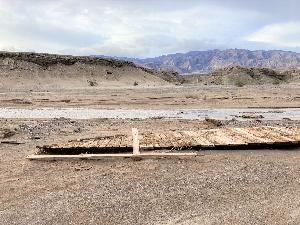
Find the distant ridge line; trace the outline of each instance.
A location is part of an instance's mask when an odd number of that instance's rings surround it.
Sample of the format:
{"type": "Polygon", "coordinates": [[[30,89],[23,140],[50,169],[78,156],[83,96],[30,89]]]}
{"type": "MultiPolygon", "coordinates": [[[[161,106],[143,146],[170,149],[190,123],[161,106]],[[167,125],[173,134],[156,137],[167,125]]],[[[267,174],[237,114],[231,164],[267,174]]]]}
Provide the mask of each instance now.
{"type": "Polygon", "coordinates": [[[164,55],[158,57],[141,59],[121,57],[110,57],[112,58],[125,60],[133,62],[138,65],[151,69],[173,71],[183,74],[200,73],[208,73],[216,71],[216,70],[234,66],[239,66],[247,68],[266,68],[283,71],[294,69],[300,69],[300,53],[290,51],[276,50],[255,50],[253,51],[245,49],[232,49],[222,50],[214,49],[216,50],[198,51],[192,51],[185,53],[179,53],[164,55]]]}

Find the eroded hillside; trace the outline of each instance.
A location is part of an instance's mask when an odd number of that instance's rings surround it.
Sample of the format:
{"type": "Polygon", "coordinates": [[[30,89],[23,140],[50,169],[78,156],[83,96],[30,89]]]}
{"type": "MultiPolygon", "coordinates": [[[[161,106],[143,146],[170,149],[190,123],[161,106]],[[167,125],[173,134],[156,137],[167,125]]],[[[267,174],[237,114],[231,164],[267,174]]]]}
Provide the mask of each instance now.
{"type": "Polygon", "coordinates": [[[207,74],[190,75],[186,76],[186,83],[196,83],[208,85],[233,85],[237,86],[252,85],[264,85],[262,84],[277,85],[287,83],[295,83],[299,82],[300,72],[299,70],[293,70],[281,72],[265,68],[245,68],[237,66],[235,67],[230,67],[222,69],[217,70],[214,72],[207,74]]]}
{"type": "Polygon", "coordinates": [[[120,60],[89,57],[68,56],[47,54],[27,53],[18,53],[0,52],[0,75],[1,79],[0,84],[1,89],[21,90],[24,89],[40,90],[57,89],[69,89],[91,87],[101,86],[105,87],[110,86],[143,86],[168,85],[182,82],[183,78],[176,73],[166,72],[158,72],[154,70],[136,66],[134,63],[120,60]]]}

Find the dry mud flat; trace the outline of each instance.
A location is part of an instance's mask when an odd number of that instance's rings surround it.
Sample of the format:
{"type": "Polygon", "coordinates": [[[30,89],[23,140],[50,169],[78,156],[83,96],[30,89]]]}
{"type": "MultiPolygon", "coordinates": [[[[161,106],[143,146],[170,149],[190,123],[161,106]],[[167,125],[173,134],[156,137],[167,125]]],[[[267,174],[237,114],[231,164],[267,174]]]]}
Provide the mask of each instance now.
{"type": "MultiPolygon", "coordinates": [[[[222,151],[202,151],[200,156],[187,159],[152,159],[139,161],[123,160],[78,161],[64,162],[39,162],[26,160],[25,156],[34,152],[36,145],[65,142],[72,139],[132,132],[130,128],[135,127],[142,131],[193,130],[213,128],[216,124],[195,120],[166,119],[126,120],[96,119],[91,120],[60,119],[0,119],[1,127],[6,129],[6,136],[2,136],[1,141],[15,141],[21,144],[0,144],[0,224],[296,224],[300,224],[300,149],[288,150],[222,151]],[[14,131],[8,135],[7,130],[14,131]]],[[[260,121],[252,119],[245,121],[223,121],[220,127],[247,127],[261,125],[300,127],[300,121],[260,121]]]]}

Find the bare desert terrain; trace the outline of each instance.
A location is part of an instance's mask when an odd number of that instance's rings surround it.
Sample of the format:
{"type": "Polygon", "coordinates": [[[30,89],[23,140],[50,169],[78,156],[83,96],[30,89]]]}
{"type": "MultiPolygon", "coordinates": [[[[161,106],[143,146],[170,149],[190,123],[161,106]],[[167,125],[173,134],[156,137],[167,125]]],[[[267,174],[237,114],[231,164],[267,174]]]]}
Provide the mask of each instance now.
{"type": "Polygon", "coordinates": [[[175,85],[144,87],[109,87],[104,85],[100,87],[79,89],[67,90],[63,89],[44,91],[14,91],[8,92],[6,91],[0,92],[0,107],[34,108],[43,107],[86,107],[102,109],[186,109],[209,108],[259,108],[263,107],[270,108],[295,108],[300,107],[300,84],[286,84],[284,85],[263,85],[238,87],[234,86],[221,86],[189,85],[175,86],[175,85]]]}
{"type": "Polygon", "coordinates": [[[130,134],[133,127],[140,131],[163,132],[173,130],[187,130],[194,131],[214,128],[267,126],[300,128],[300,119],[297,111],[300,107],[300,85],[296,82],[290,82],[247,85],[222,85],[185,82],[181,76],[175,73],[153,71],[120,61],[100,60],[52,56],[2,54],[0,62],[1,81],[0,92],[0,180],[0,224],[190,224],[300,224],[300,147],[277,149],[236,150],[222,150],[198,151],[197,157],[164,159],[145,159],[138,161],[127,159],[64,161],[29,161],[26,156],[37,152],[36,146],[48,144],[63,143],[76,139],[110,135],[130,134]],[[233,116],[216,121],[202,118],[186,119],[158,115],[141,118],[93,118],[80,119],[64,117],[54,118],[41,115],[39,118],[12,118],[3,112],[25,109],[30,110],[42,110],[79,109],[90,110],[111,110],[116,113],[120,110],[176,110],[183,113],[194,110],[213,109],[217,110],[236,109],[242,112],[241,117],[233,116]],[[248,115],[250,110],[266,109],[267,113],[272,113],[270,118],[260,112],[254,115],[248,115]],[[292,117],[280,117],[281,113],[296,110],[292,117]]]}
{"type": "MultiPolygon", "coordinates": [[[[180,129],[197,130],[211,128],[210,124],[195,120],[152,119],[148,120],[74,120],[62,119],[19,120],[1,119],[1,126],[16,132],[13,136],[2,139],[8,141],[16,141],[20,144],[1,143],[0,147],[1,187],[1,205],[0,212],[1,224],[250,224],[299,224],[300,157],[299,149],[279,150],[274,149],[222,151],[201,151],[198,157],[170,159],[146,159],[141,161],[123,160],[70,161],[44,162],[26,160],[25,156],[36,151],[35,146],[44,144],[61,143],[77,138],[92,137],[108,134],[130,133],[132,127],[136,127],[141,131],[164,131],[180,129]]],[[[244,122],[228,121],[221,125],[225,127],[249,127],[263,124],[279,126],[300,127],[299,121],[276,121],[268,122],[248,121],[244,122]]]]}

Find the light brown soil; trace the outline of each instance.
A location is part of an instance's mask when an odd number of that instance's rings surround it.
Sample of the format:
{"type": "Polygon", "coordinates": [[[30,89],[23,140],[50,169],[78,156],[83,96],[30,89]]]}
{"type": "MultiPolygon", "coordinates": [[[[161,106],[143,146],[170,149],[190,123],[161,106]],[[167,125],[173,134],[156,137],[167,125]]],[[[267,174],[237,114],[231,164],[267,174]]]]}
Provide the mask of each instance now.
{"type": "Polygon", "coordinates": [[[238,66],[234,66],[236,67],[231,67],[220,69],[208,74],[195,74],[190,76],[186,76],[186,83],[200,83],[208,85],[214,84],[217,85],[233,85],[237,86],[252,85],[276,85],[288,83],[299,83],[300,71],[298,70],[281,71],[277,71],[265,68],[245,68],[238,66]]]}
{"type": "Polygon", "coordinates": [[[237,87],[233,86],[204,86],[194,85],[172,86],[161,86],[145,88],[137,87],[122,87],[118,88],[114,87],[94,87],[82,89],[66,90],[54,90],[46,92],[21,92],[2,92],[0,95],[0,107],[27,107],[31,108],[46,107],[84,107],[108,109],[122,108],[125,109],[179,109],[216,108],[231,108],[254,107],[300,107],[300,85],[294,84],[288,84],[290,85],[252,86],[237,87]]]}
{"type": "Polygon", "coordinates": [[[68,90],[76,88],[101,87],[140,86],[145,87],[157,85],[165,85],[179,83],[183,82],[183,78],[176,73],[160,71],[156,71],[140,67],[130,62],[111,59],[88,57],[80,57],[33,53],[18,53],[0,52],[0,90],[7,91],[29,91],[31,90],[40,91],[64,89],[68,90]]]}
{"type": "MultiPolygon", "coordinates": [[[[141,121],[127,120],[72,120],[64,119],[42,120],[1,120],[0,122],[3,128],[14,130],[16,134],[3,140],[17,141],[23,143],[19,145],[0,144],[0,224],[140,224],[300,224],[300,150],[274,150],[201,152],[200,157],[185,159],[155,159],[138,161],[122,160],[79,161],[63,162],[39,162],[26,160],[25,156],[34,152],[36,145],[64,142],[72,139],[111,134],[129,133],[134,126],[143,131],[160,131],[176,129],[190,130],[212,128],[208,122],[159,119],[141,121]]],[[[265,125],[300,127],[300,121],[280,121],[266,122],[250,121],[246,122],[228,121],[221,125],[235,127],[265,125]]]]}
{"type": "MultiPolygon", "coordinates": [[[[37,224],[205,224],[300,224],[300,150],[276,150],[201,152],[199,157],[187,159],[157,159],[137,161],[123,160],[78,161],[64,162],[38,162],[25,160],[26,155],[34,153],[37,145],[60,143],[79,138],[87,138],[110,134],[125,134],[131,132],[131,128],[135,127],[142,131],[189,130],[212,128],[216,124],[198,121],[157,119],[147,120],[72,120],[66,119],[40,120],[0,119],[0,224],[16,224],[20,225],[37,224]]],[[[300,85],[296,84],[247,86],[241,87],[231,86],[175,85],[176,75],[169,75],[148,71],[130,64],[103,60],[90,65],[90,58],[72,60],[68,57],[42,56],[16,54],[7,58],[6,52],[1,59],[0,107],[29,108],[52,107],[83,107],[109,109],[179,109],[263,107],[300,107],[300,85]]],[[[267,121],[250,120],[246,122],[229,121],[222,122],[221,126],[253,126],[264,125],[300,127],[300,121],[267,121]]]]}

